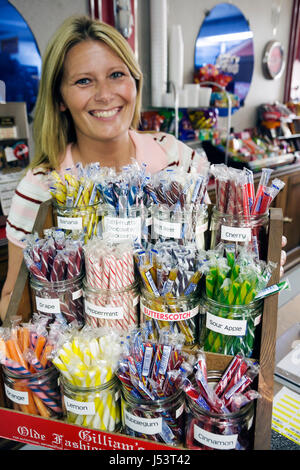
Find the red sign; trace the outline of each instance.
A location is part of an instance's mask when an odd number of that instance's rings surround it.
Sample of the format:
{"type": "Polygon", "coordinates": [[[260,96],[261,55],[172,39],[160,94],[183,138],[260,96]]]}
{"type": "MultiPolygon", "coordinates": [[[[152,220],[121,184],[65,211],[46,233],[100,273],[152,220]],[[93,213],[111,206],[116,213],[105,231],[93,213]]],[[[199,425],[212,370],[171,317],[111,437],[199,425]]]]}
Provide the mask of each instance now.
{"type": "Polygon", "coordinates": [[[57,450],[116,450],[120,451],[155,450],[170,450],[175,448],[170,446],[135,438],[120,434],[103,432],[65,423],[60,421],[42,418],[5,409],[0,409],[0,436],[7,439],[50,448],[57,450]]]}

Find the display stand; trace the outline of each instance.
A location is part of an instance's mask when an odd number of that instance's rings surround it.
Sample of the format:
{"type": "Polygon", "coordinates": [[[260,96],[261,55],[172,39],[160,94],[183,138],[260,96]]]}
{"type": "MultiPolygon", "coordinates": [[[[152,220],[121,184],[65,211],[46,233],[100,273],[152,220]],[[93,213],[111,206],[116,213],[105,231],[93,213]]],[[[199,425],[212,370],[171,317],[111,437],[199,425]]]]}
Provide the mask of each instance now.
{"type": "MultiPolygon", "coordinates": [[[[38,417],[6,409],[5,397],[2,383],[0,391],[0,436],[7,439],[58,449],[87,450],[97,449],[110,450],[166,450],[175,448],[148,440],[135,438],[119,433],[110,433],[68,424],[58,420],[38,417]]],[[[273,376],[274,372],[278,301],[278,294],[265,298],[261,324],[261,331],[258,343],[258,351],[256,359],[260,365],[260,370],[257,383],[257,389],[261,396],[257,401],[254,419],[253,450],[266,450],[270,449],[273,393],[273,376]]],[[[22,316],[25,322],[29,319],[31,314],[31,298],[28,280],[28,271],[23,261],[3,326],[8,326],[12,317],[17,314],[22,316]]],[[[268,246],[267,260],[278,264],[273,273],[270,284],[278,283],[279,279],[280,258],[282,231],[282,210],[278,208],[272,208],[270,212],[268,246]]],[[[41,205],[33,231],[40,232],[44,228],[53,226],[51,199],[41,205]]],[[[224,370],[233,357],[211,353],[206,353],[207,369],[224,370]]],[[[197,348],[193,347],[191,352],[197,348]]]]}

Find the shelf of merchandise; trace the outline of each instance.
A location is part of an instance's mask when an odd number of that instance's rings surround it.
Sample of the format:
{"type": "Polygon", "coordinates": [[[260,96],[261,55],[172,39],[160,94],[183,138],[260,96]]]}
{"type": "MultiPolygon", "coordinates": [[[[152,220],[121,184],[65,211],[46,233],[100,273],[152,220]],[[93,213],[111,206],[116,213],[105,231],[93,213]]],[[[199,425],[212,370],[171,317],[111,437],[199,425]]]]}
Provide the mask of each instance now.
{"type": "MultiPolygon", "coordinates": [[[[169,450],[175,448],[157,442],[133,437],[120,433],[100,431],[66,423],[61,420],[37,417],[11,410],[6,408],[3,382],[0,386],[0,437],[11,440],[50,448],[58,450],[89,450],[93,449],[112,450],[169,450]]],[[[266,450],[270,448],[273,393],[273,380],[275,357],[278,299],[278,294],[265,298],[261,323],[261,330],[257,357],[253,359],[258,360],[260,367],[257,382],[257,389],[261,396],[257,401],[254,418],[253,450],[266,450]]],[[[31,317],[31,303],[27,269],[23,261],[3,326],[7,326],[14,315],[22,315],[24,322],[31,317]]],[[[267,260],[277,263],[277,267],[273,273],[270,283],[277,283],[279,279],[279,274],[281,243],[283,221],[281,208],[271,208],[270,213],[267,260]]],[[[42,204],[33,230],[41,234],[43,228],[54,226],[53,225],[51,200],[42,204]]],[[[208,370],[224,370],[233,357],[211,353],[206,353],[208,370]]],[[[193,347],[191,353],[197,351],[197,347],[193,347]]],[[[184,450],[184,447],[178,447],[175,449],[184,450]]]]}

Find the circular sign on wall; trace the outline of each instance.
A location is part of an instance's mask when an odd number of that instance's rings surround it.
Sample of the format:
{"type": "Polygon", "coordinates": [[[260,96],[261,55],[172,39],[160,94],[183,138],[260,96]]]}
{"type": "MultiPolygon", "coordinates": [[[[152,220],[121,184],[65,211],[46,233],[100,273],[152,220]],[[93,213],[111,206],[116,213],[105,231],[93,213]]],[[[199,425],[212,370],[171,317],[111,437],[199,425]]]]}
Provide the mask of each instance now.
{"type": "Polygon", "coordinates": [[[262,63],[263,65],[263,69],[265,77],[269,79],[276,79],[280,77],[284,69],[285,64],[284,59],[284,51],[282,46],[279,41],[272,40],[267,43],[264,50],[262,63]]]}

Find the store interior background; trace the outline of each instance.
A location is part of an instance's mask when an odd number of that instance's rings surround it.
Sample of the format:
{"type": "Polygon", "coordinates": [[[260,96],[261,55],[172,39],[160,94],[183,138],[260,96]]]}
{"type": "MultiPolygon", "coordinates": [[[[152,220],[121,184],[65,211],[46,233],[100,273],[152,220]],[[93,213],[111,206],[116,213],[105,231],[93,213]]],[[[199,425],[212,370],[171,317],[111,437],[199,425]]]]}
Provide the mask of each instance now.
{"type": "MultiPolygon", "coordinates": [[[[232,116],[232,126],[235,131],[241,131],[246,128],[255,126],[257,107],[262,103],[282,102],[286,76],[285,72],[277,80],[269,80],[264,77],[262,70],[262,60],[264,47],[269,40],[275,39],[273,35],[271,18],[273,5],[275,0],[240,0],[236,2],[229,2],[236,5],[243,13],[249,22],[249,26],[253,33],[254,49],[254,70],[250,90],[245,101],[245,106],[232,116]]],[[[89,2],[85,0],[11,0],[10,3],[15,6],[25,19],[32,31],[42,56],[49,39],[64,19],[74,14],[89,14],[89,2]]],[[[174,25],[179,23],[182,27],[184,46],[184,83],[192,83],[194,67],[194,51],[195,41],[206,12],[221,2],[213,0],[168,0],[168,30],[174,25]]],[[[151,105],[150,22],[150,0],[137,0],[137,50],[139,62],[144,73],[144,83],[143,106],[144,110],[151,105]]],[[[277,332],[277,336],[283,333],[285,329],[300,321],[300,267],[294,267],[292,271],[287,274],[291,282],[291,291],[281,293],[279,297],[279,322],[277,332]]],[[[276,34],[276,39],[282,44],[284,51],[288,51],[293,0],[284,0],[280,3],[282,7],[276,34]]],[[[33,142],[30,141],[30,154],[33,154],[33,142]]],[[[35,448],[31,446],[23,446],[22,450],[35,448]]],[[[294,446],[289,447],[289,442],[286,448],[294,448],[294,446]]]]}
{"type": "MultiPolygon", "coordinates": [[[[250,90],[245,101],[245,106],[232,116],[232,127],[238,132],[255,125],[257,107],[262,103],[271,103],[275,101],[282,101],[283,97],[285,80],[285,72],[278,79],[270,81],[263,76],[262,69],[262,60],[264,47],[268,41],[274,39],[272,21],[272,6],[280,0],[251,0],[239,0],[239,2],[228,2],[237,6],[245,16],[253,33],[254,49],[254,70],[250,90]]],[[[89,14],[89,0],[74,0],[70,1],[60,0],[11,0],[11,4],[15,6],[27,22],[32,31],[42,56],[49,39],[64,19],[74,14],[89,14]]],[[[193,83],[194,53],[195,42],[206,12],[221,2],[210,0],[168,0],[168,30],[171,30],[172,25],[181,24],[184,46],[184,83],[193,83]]],[[[139,62],[144,74],[143,109],[151,105],[151,73],[150,16],[150,0],[137,0],[137,50],[139,62]]],[[[288,51],[289,37],[293,0],[285,0],[281,2],[282,6],[275,39],[282,43],[284,51],[288,51]]]]}

